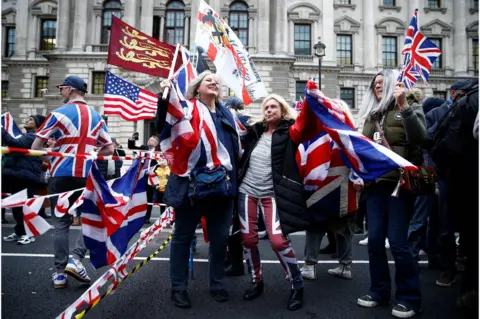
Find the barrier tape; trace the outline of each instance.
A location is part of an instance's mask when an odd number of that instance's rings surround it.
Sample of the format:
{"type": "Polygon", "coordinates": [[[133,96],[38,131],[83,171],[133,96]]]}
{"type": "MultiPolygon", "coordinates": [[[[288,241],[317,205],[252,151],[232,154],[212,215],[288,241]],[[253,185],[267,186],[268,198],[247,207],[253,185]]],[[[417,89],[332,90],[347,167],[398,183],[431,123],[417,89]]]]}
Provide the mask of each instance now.
{"type": "Polygon", "coordinates": [[[106,273],[99,277],[99,279],[73,303],[56,318],[61,319],[82,318],[86,313],[93,308],[106,296],[115,292],[115,290],[121,283],[162,251],[172,239],[172,234],[167,238],[157,250],[141,263],[137,265],[130,271],[126,274],[126,267],[130,261],[154,239],[160,234],[163,228],[174,223],[174,213],[173,208],[169,207],[157,220],[155,223],[141,233],[140,238],[128,249],[126,253],[113,264],[106,273]],[[112,280],[113,277],[113,281],[108,287],[105,293],[100,295],[99,290],[112,280]],[[81,310],[86,304],[87,308],[81,310]],[[79,311],[78,315],[73,315],[79,311]]]}
{"type": "Polygon", "coordinates": [[[1,147],[1,154],[6,154],[15,153],[22,154],[26,156],[51,156],[58,157],[79,158],[83,159],[106,160],[128,160],[141,159],[143,158],[148,160],[152,159],[159,160],[164,160],[165,158],[162,152],[154,151],[153,152],[141,150],[138,151],[139,155],[115,156],[106,156],[98,155],[95,157],[90,154],[75,154],[56,152],[52,151],[38,150],[27,149],[21,148],[5,147],[1,147]]]}

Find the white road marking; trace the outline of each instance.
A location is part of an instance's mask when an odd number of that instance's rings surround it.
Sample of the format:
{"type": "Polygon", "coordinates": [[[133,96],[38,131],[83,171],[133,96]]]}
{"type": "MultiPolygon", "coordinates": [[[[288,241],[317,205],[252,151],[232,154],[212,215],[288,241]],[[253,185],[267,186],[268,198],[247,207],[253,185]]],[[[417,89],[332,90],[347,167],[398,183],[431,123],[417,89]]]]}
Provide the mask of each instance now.
{"type": "MultiPolygon", "coordinates": [[[[1,256],[4,257],[15,257],[38,258],[52,258],[55,256],[52,254],[42,254],[20,253],[2,253],[1,256]]],[[[335,260],[321,260],[317,263],[322,264],[336,264],[339,262],[335,260]]],[[[262,263],[267,264],[279,264],[279,260],[262,260],[262,263]]],[[[154,261],[169,261],[170,259],[166,257],[155,257],[151,259],[154,261]]],[[[352,263],[355,264],[367,264],[370,262],[367,260],[353,260],[352,263]]],[[[208,263],[208,259],[198,259],[194,258],[194,262],[204,263],[208,263]]],[[[146,257],[134,257],[134,260],[140,260],[142,261],[148,258],[146,257]]],[[[419,261],[420,264],[427,264],[429,261],[419,261]]],[[[299,264],[303,264],[305,261],[298,261],[299,264]]],[[[394,261],[389,261],[388,264],[394,264],[394,261]]],[[[87,255],[86,258],[90,258],[87,255]]]]}

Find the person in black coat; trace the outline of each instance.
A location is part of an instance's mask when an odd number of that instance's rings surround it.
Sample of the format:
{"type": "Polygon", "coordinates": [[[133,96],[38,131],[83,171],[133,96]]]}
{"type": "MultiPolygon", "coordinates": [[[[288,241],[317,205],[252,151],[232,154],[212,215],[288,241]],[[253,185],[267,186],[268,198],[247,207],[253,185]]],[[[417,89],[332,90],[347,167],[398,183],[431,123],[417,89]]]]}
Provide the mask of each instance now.
{"type": "MultiPolygon", "coordinates": [[[[32,198],[37,191],[45,184],[42,178],[42,161],[40,157],[36,156],[26,156],[22,154],[9,154],[5,156],[5,162],[2,172],[3,185],[6,187],[6,191],[13,194],[27,188],[28,198],[32,198]]],[[[13,138],[2,126],[2,144],[10,147],[30,149],[36,137],[34,133],[41,126],[45,119],[43,115],[35,115],[28,118],[24,126],[26,133],[22,134],[19,138],[13,138]]],[[[23,207],[13,207],[12,212],[16,222],[16,225],[12,234],[3,238],[6,242],[17,241],[17,244],[28,244],[35,241],[34,237],[28,237],[25,231],[23,219],[23,207]]]]}
{"type": "MultiPolygon", "coordinates": [[[[108,171],[110,170],[108,168],[109,162],[108,160],[98,160],[97,163],[99,169],[102,174],[106,180],[114,179],[115,178],[119,178],[121,175],[121,169],[123,165],[123,161],[121,160],[111,160],[114,164],[113,173],[108,171]]],[[[115,138],[112,138],[112,142],[114,143],[115,148],[113,156],[118,156],[123,157],[126,155],[125,152],[115,138]]]]}
{"type": "MultiPolygon", "coordinates": [[[[134,133],[131,139],[128,140],[128,149],[134,150],[155,151],[159,151],[159,139],[156,135],[152,135],[148,140],[146,145],[136,146],[135,143],[136,139],[138,139],[138,133],[134,133]]],[[[158,202],[162,199],[159,198],[160,194],[156,190],[155,186],[151,186],[147,184],[146,190],[147,194],[147,199],[148,203],[158,202]]],[[[151,214],[153,206],[152,205],[148,205],[146,214],[145,219],[145,225],[150,223],[151,214]]],[[[157,161],[152,159],[148,161],[150,162],[147,167],[151,167],[157,165],[157,161]]]]}
{"type": "Polygon", "coordinates": [[[237,211],[241,226],[241,234],[243,239],[244,255],[251,274],[253,282],[244,295],[244,300],[253,300],[262,294],[264,289],[261,264],[258,246],[258,209],[263,216],[270,242],[292,285],[290,296],[287,305],[287,310],[299,310],[303,304],[303,280],[290,242],[286,236],[291,233],[307,229],[311,223],[306,206],[306,199],[303,185],[295,158],[298,146],[290,137],[290,127],[295,123],[296,113],[283,98],[275,94],[271,94],[264,99],[262,103],[263,117],[248,128],[247,133],[243,141],[244,151],[239,166],[238,183],[239,187],[237,211]]]}

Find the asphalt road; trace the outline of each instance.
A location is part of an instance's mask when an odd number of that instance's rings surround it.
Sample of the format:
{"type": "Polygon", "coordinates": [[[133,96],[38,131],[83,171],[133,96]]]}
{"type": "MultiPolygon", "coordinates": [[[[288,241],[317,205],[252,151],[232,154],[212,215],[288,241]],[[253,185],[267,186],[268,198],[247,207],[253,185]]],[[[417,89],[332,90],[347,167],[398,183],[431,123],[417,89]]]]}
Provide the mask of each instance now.
{"type": "MultiPolygon", "coordinates": [[[[192,309],[179,309],[173,306],[170,300],[169,277],[169,246],[159,254],[157,259],[149,262],[120,286],[114,294],[106,297],[93,309],[87,313],[86,318],[226,318],[230,319],[239,318],[326,318],[391,318],[391,305],[369,309],[360,308],[356,303],[357,298],[366,292],[369,286],[368,259],[367,248],[359,245],[360,236],[355,236],[354,253],[353,277],[351,281],[334,278],[327,274],[327,270],[337,265],[328,255],[324,256],[317,267],[317,280],[305,282],[305,304],[301,310],[294,312],[286,311],[286,303],[290,288],[283,271],[270,248],[268,240],[261,240],[260,250],[264,263],[265,293],[258,299],[248,302],[242,300],[242,296],[249,283],[248,276],[227,278],[226,285],[231,297],[227,303],[217,303],[211,298],[208,288],[208,247],[199,233],[198,250],[194,267],[196,278],[189,283],[189,294],[193,305],[192,309]]],[[[34,243],[24,246],[2,242],[2,303],[1,308],[2,318],[14,319],[21,318],[55,318],[81,295],[89,287],[70,278],[65,289],[54,289],[51,280],[53,270],[53,233],[50,231],[36,239],[34,243]]],[[[418,318],[465,318],[455,308],[455,298],[459,292],[459,283],[451,288],[441,288],[434,284],[440,272],[426,269],[424,264],[421,274],[423,301],[423,311],[418,318]]],[[[294,234],[291,238],[298,257],[302,260],[305,236],[301,234],[294,234]]],[[[168,234],[164,233],[139,254],[145,257],[157,249],[168,234]]],[[[96,280],[106,269],[95,270],[85,259],[91,280],[96,280]]],[[[72,247],[80,229],[76,227],[71,230],[70,242],[72,247]]],[[[11,234],[13,225],[2,226],[2,237],[11,234]]],[[[394,268],[391,264],[392,279],[394,275],[394,268]]],[[[136,259],[134,264],[142,262],[136,259]]],[[[6,218],[12,220],[11,216],[6,218]]]]}

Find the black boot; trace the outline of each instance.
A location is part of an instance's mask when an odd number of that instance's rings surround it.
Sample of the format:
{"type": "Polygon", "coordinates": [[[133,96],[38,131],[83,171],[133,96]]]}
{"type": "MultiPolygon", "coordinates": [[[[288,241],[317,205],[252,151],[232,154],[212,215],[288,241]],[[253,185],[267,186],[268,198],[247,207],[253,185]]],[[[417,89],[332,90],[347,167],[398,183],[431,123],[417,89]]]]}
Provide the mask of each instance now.
{"type": "Polygon", "coordinates": [[[244,275],[243,254],[242,238],[240,234],[235,234],[230,236],[228,242],[228,248],[227,259],[228,261],[225,270],[225,276],[240,276],[244,275]]]}
{"type": "Polygon", "coordinates": [[[191,303],[188,295],[186,290],[182,290],[180,291],[172,291],[171,294],[171,298],[175,306],[181,308],[189,308],[191,307],[191,303]]]}
{"type": "Polygon", "coordinates": [[[292,289],[289,297],[287,305],[287,309],[291,311],[295,311],[303,307],[303,296],[304,288],[299,288],[301,289],[292,289]]]}
{"type": "Polygon", "coordinates": [[[245,293],[243,298],[245,299],[243,300],[252,300],[258,297],[262,294],[263,294],[264,289],[264,285],[263,281],[258,282],[260,283],[252,283],[245,293]]]}

